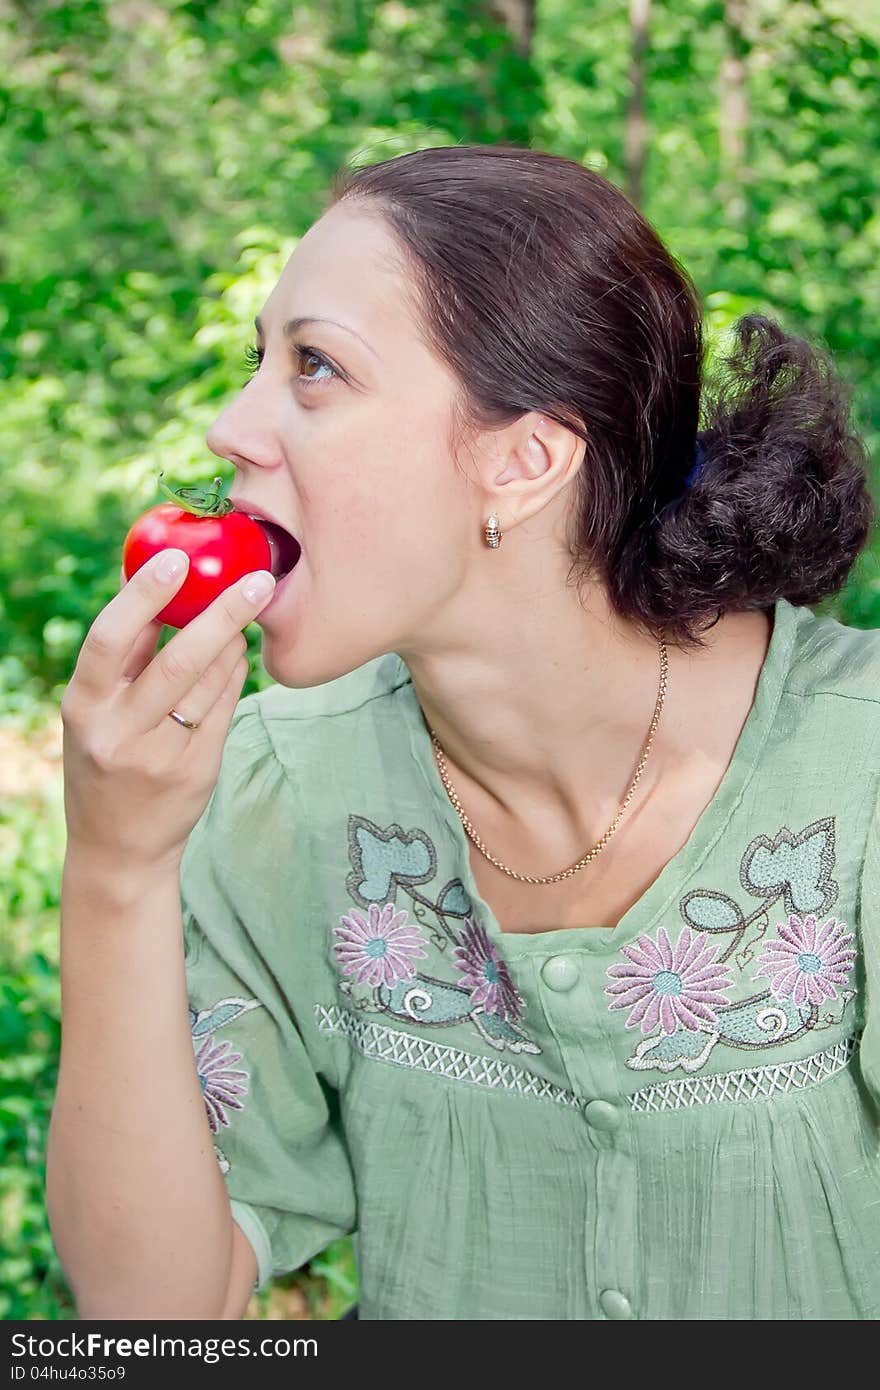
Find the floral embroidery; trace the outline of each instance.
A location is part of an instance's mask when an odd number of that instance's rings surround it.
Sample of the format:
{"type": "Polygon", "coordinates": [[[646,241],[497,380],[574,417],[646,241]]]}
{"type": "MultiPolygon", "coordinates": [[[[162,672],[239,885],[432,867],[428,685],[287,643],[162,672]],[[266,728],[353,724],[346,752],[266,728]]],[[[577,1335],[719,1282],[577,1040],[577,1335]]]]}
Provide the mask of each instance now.
{"type": "Polygon", "coordinates": [[[248,1072],[233,1068],[232,1064],[242,1060],[242,1054],[231,1051],[231,1044],[226,1040],[216,1044],[208,1034],[196,1054],[196,1063],[203,1096],[212,1133],[216,1134],[221,1124],[227,1127],[230,1123],[224,1105],[239,1110],[244,1108],[238,1097],[247,1093],[248,1072]]]}
{"type": "MultiPolygon", "coordinates": [[[[214,1042],[214,1033],[246,1012],[262,1006],[259,1000],[227,997],[200,1011],[189,1007],[189,1017],[197,1071],[211,1131],[215,1136],[222,1126],[231,1125],[227,1108],[242,1110],[243,1104],[239,1097],[247,1094],[249,1073],[232,1065],[242,1060],[242,1054],[231,1050],[232,1044],[226,1040],[214,1042]]],[[[228,1173],[230,1165],[222,1151],[215,1144],[214,1153],[222,1173],[228,1173]]]]}
{"type": "Polygon", "coordinates": [[[632,964],[611,966],[606,973],[617,980],[603,992],[618,996],[610,1005],[610,1009],[631,1008],[626,1024],[629,1029],[640,1024],[642,1033],[647,1034],[659,1024],[664,1033],[673,1034],[680,1025],[693,1031],[718,1021],[713,1005],[728,1005],[731,1001],[720,991],[732,987],[733,981],[729,968],[714,959],[721,945],[684,926],[673,953],[665,928],[659,927],[656,943],[643,933],[635,943],[621,948],[632,964]]]}
{"type": "Polygon", "coordinates": [[[771,976],[770,991],[778,1000],[790,996],[795,1004],[803,1004],[806,1000],[818,1005],[826,998],[837,998],[837,986],[846,986],[857,953],[849,947],[855,936],[846,932],[845,925],[832,916],[817,932],[815,914],[807,914],[803,922],[793,913],[786,924],[780,923],[777,928],[779,936],[764,948],[756,976],[771,976]]]}
{"type": "Polygon", "coordinates": [[[643,933],[634,944],[620,947],[629,962],[608,966],[610,1009],[629,1009],[626,1027],[640,1026],[643,1035],[625,1064],[635,1070],[696,1072],[704,1066],[716,1045],[739,1050],[758,1050],[795,1041],[809,1032],[838,1028],[856,991],[848,986],[855,958],[854,935],[837,916],[820,921],[838,899],[839,887],[833,876],[835,831],[834,817],[823,817],[796,833],[783,826],[772,839],[761,833],[749,843],[740,861],[740,885],[760,902],[748,915],[734,898],[715,889],[699,888],[688,892],[678,904],[685,926],[673,951],[665,928],[659,927],[655,941],[643,933]],[[761,947],[753,982],[769,976],[769,987],[737,997],[747,979],[746,968],[761,947]],[[774,940],[764,941],[770,925],[769,908],[781,897],[788,919],[777,923],[774,940]]]}
{"type": "Polygon", "coordinates": [[[483,926],[470,918],[466,922],[462,936],[463,944],[454,949],[453,958],[456,968],[462,972],[462,983],[470,992],[471,1006],[482,1005],[487,1013],[496,1014],[506,1019],[519,1017],[524,1002],[516,990],[507,966],[490,940],[483,926]]]}
{"type": "Polygon", "coordinates": [[[370,903],[368,919],[355,909],[341,917],[342,926],[334,927],[334,934],[341,940],[333,947],[344,974],[353,975],[358,983],[364,982],[375,986],[383,982],[390,986],[399,980],[410,980],[415,973],[415,959],[427,956],[420,927],[408,923],[406,911],[396,912],[390,901],[380,910],[377,904],[370,903]]]}
{"type": "Polygon", "coordinates": [[[452,878],[432,893],[425,888],[437,875],[437,854],[431,838],[420,827],[406,831],[397,822],[383,828],[361,815],[348,816],[349,857],[352,867],[345,884],[357,907],[341,915],[332,947],[340,975],[339,988],[357,1010],[380,1012],[406,1022],[439,1028],[470,1022],[485,1042],[498,1051],[541,1053],[541,1047],[527,1034],[520,1021],[524,1006],[505,961],[474,913],[473,905],[460,879],[452,878]],[[414,963],[435,954],[441,967],[444,955],[455,972],[449,978],[414,963]],[[412,907],[405,911],[396,905],[398,893],[407,894],[412,907]]]}
{"type": "MultiPolygon", "coordinates": [[[[674,945],[665,925],[620,948],[625,960],[607,967],[609,1010],[627,1010],[626,1028],[639,1028],[641,1037],[625,1064],[633,1070],[695,1073],[705,1066],[716,1045],[742,1051],[761,1051],[842,1026],[855,989],[848,987],[855,957],[853,933],[836,917],[820,920],[836,902],[840,889],[834,877],[835,819],[820,817],[796,833],[783,825],[773,838],[760,833],[749,842],[740,860],[739,884],[759,902],[747,912],[732,895],[709,887],[690,890],[678,903],[683,924],[674,945]],[[780,898],[788,915],[772,941],[764,940],[771,926],[770,909],[780,898]],[[757,968],[750,984],[746,968],[753,960],[757,968]]],[[[348,816],[350,871],[345,884],[356,906],[341,915],[332,946],[338,968],[339,989],[351,1007],[340,1012],[376,1040],[377,1057],[389,1047],[421,1046],[429,1070],[441,1069],[456,1050],[368,1021],[369,1012],[434,1029],[468,1023],[498,1052],[542,1053],[520,1022],[526,1005],[498,948],[477,916],[460,877],[435,884],[438,865],[434,843],[422,829],[378,825],[361,815],[348,816]],[[400,893],[409,899],[406,910],[397,904],[400,893]]],[[[716,1074],[750,1081],[774,1067],[716,1074]]],[[[695,1083],[687,1080],[675,1084],[676,1106],[695,1083]]],[[[652,1102],[658,1086],[636,1093],[652,1102]]]]}

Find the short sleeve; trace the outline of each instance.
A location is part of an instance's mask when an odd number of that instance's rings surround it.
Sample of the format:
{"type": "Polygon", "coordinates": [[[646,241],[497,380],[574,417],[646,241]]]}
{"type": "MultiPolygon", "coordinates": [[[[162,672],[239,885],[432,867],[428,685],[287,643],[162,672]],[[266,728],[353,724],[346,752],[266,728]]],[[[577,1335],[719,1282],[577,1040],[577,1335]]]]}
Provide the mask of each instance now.
{"type": "Polygon", "coordinates": [[[862,1029],[859,1046],[860,1068],[865,1083],[880,1116],[880,795],[879,793],[869,828],[860,887],[860,940],[864,974],[864,999],[862,1013],[862,1029]]]}
{"type": "Polygon", "coordinates": [[[296,908],[287,865],[295,843],[293,804],[284,771],[274,754],[258,710],[251,696],[240,703],[229,732],[218,779],[208,805],[189,838],[181,865],[180,890],[190,1022],[196,1064],[217,1160],[225,1179],[233,1216],[253,1246],[258,1264],[257,1290],[275,1276],[295,1270],[334,1239],[354,1232],[357,1218],[355,1188],[336,1092],[311,1059],[291,997],[297,950],[308,934],[289,915],[296,908]]]}

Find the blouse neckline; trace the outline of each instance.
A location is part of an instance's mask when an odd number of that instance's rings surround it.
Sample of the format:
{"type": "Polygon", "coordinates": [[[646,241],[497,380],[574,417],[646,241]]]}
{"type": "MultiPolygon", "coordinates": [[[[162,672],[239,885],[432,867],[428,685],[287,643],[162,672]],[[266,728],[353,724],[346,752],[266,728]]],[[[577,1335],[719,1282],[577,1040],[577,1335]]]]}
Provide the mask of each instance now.
{"type": "Polygon", "coordinates": [[[505,932],[476,885],[469,854],[470,841],[439,775],[429,731],[410,677],[401,690],[406,713],[411,749],[431,796],[457,848],[454,867],[490,940],[502,956],[567,954],[574,950],[613,951],[640,933],[648,931],[683,891],[685,884],[723,832],[755,768],[774,723],[786,675],[790,667],[797,628],[803,610],[780,597],[773,605],[773,627],[756,686],[754,699],[721,782],[682,847],[664,866],[655,880],[629,908],[615,926],[586,925],[527,932],[505,932]]]}

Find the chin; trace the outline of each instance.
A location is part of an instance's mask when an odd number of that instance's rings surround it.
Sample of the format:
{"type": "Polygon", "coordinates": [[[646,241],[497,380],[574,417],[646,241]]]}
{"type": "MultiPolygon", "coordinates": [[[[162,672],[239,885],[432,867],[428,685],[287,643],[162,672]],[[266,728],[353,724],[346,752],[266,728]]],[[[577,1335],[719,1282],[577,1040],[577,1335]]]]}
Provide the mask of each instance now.
{"type": "Polygon", "coordinates": [[[390,649],[376,650],[364,649],[362,642],[357,643],[357,650],[350,646],[347,653],[306,652],[301,644],[295,641],[286,647],[283,638],[264,632],[261,655],[264,668],[268,676],[277,683],[292,689],[308,689],[328,683],[351,672],[390,649]]]}

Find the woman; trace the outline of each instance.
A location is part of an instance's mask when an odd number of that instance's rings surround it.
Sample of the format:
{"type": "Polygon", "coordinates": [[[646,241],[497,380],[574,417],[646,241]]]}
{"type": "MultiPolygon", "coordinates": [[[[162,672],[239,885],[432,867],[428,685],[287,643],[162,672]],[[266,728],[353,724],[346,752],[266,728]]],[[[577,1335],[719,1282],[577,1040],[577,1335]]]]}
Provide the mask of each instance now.
{"type": "Polygon", "coordinates": [[[636,209],[609,182],[572,162],[526,148],[455,146],[420,151],[349,174],[295,251],[259,316],[254,376],[209,431],[210,448],[235,466],[238,508],[275,519],[301,542],[299,564],[258,616],[271,688],[242,699],[244,626],[256,609],[233,588],[156,654],[155,621],[170,588],[146,565],[95,620],[64,698],[68,844],[62,902],[64,1045],[50,1142],[49,1201],[53,1233],[83,1317],[241,1317],[253,1285],[298,1267],[338,1236],[356,1231],[363,1319],[870,1319],[880,1314],[880,978],[878,974],[880,637],[813,614],[808,606],[839,590],[868,537],[875,512],[842,386],[821,354],[756,314],[743,320],[725,378],[711,393],[703,380],[699,301],[692,283],[636,209]]]}

